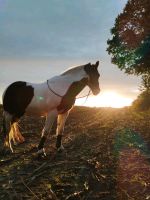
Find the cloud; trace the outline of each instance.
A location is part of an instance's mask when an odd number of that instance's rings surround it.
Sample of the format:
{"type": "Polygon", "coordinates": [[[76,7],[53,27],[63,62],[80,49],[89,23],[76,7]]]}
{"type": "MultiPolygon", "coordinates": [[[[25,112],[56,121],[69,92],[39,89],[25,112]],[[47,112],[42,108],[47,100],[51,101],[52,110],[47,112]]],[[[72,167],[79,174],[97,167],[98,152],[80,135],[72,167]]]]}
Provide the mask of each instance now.
{"type": "Polygon", "coordinates": [[[115,18],[119,12],[119,8],[118,7],[119,1],[111,0],[108,2],[104,0],[89,0],[75,1],[65,0],[61,1],[57,0],[43,0],[45,1],[37,0],[30,0],[22,1],[18,0],[8,1],[8,2],[0,13],[0,27],[2,27],[0,31],[0,57],[37,57],[41,56],[73,58],[100,56],[106,56],[106,44],[109,34],[109,30],[112,26],[115,18]]]}

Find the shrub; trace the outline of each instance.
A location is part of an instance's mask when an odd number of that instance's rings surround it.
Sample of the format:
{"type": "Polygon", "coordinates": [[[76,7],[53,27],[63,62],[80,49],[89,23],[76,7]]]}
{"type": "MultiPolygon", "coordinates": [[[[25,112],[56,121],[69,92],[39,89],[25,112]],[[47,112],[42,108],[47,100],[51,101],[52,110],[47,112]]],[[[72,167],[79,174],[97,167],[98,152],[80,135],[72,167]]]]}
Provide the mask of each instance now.
{"type": "Polygon", "coordinates": [[[146,90],[142,92],[132,104],[132,107],[136,109],[137,110],[141,111],[145,111],[150,109],[150,90],[146,90]]]}

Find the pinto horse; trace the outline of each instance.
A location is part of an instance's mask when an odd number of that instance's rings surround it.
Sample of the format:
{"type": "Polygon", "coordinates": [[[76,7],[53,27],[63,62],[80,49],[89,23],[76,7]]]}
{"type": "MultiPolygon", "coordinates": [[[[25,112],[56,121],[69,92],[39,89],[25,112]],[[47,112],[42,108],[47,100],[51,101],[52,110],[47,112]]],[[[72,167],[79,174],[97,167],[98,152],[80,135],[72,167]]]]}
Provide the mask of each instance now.
{"type": "Polygon", "coordinates": [[[57,119],[57,126],[56,133],[57,137],[56,142],[56,147],[58,151],[64,148],[61,141],[65,123],[69,113],[71,109],[75,102],[76,96],[82,91],[85,86],[89,86],[93,94],[96,95],[100,92],[99,84],[98,80],[99,80],[100,75],[98,71],[99,61],[94,64],[90,63],[72,68],[57,76],[51,78],[45,82],[39,84],[31,83],[20,81],[15,82],[8,86],[3,95],[3,128],[2,135],[4,146],[8,146],[13,153],[13,148],[12,143],[19,143],[24,142],[24,138],[20,132],[18,126],[18,122],[21,117],[25,114],[33,116],[46,116],[45,126],[42,131],[41,138],[38,147],[38,154],[45,154],[44,144],[51,130],[54,121],[57,119]]]}

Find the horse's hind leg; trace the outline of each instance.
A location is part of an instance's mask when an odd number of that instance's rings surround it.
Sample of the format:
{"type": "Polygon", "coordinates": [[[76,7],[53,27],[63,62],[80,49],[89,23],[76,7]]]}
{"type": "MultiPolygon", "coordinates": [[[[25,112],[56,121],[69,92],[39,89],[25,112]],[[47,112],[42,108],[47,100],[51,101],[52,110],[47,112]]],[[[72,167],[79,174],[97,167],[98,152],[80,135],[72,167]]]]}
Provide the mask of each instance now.
{"type": "Polygon", "coordinates": [[[4,126],[3,131],[3,138],[4,148],[7,147],[9,147],[11,151],[12,152],[13,152],[12,141],[12,135],[13,135],[12,131],[11,127],[12,129],[12,125],[14,121],[14,119],[13,115],[9,114],[8,112],[4,111],[3,116],[4,117],[3,124],[3,128],[4,126]]]}
{"type": "Polygon", "coordinates": [[[19,143],[23,143],[25,140],[25,138],[24,138],[19,130],[18,122],[14,122],[16,123],[13,123],[14,134],[13,139],[15,144],[16,142],[16,144],[19,143]]]}
{"type": "Polygon", "coordinates": [[[18,122],[14,122],[11,127],[11,130],[9,134],[10,135],[10,139],[11,137],[15,146],[16,145],[20,143],[23,143],[25,140],[21,133],[20,133],[18,125],[18,122]]]}

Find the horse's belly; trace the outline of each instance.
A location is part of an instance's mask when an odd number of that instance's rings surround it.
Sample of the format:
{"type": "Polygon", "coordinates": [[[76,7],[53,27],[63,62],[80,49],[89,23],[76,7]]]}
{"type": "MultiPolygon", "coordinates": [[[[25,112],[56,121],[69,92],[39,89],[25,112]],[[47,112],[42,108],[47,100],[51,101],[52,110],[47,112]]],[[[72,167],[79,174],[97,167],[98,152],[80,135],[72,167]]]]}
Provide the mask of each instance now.
{"type": "Polygon", "coordinates": [[[33,100],[29,105],[26,110],[26,114],[28,115],[41,116],[46,116],[48,112],[49,113],[51,110],[56,109],[57,109],[57,107],[59,104],[59,102],[53,100],[45,101],[42,102],[42,98],[40,101],[38,101],[34,99],[33,100]]]}
{"type": "Polygon", "coordinates": [[[47,112],[47,110],[46,109],[42,109],[39,107],[33,107],[29,106],[26,110],[26,115],[33,116],[46,116],[47,112]]]}

